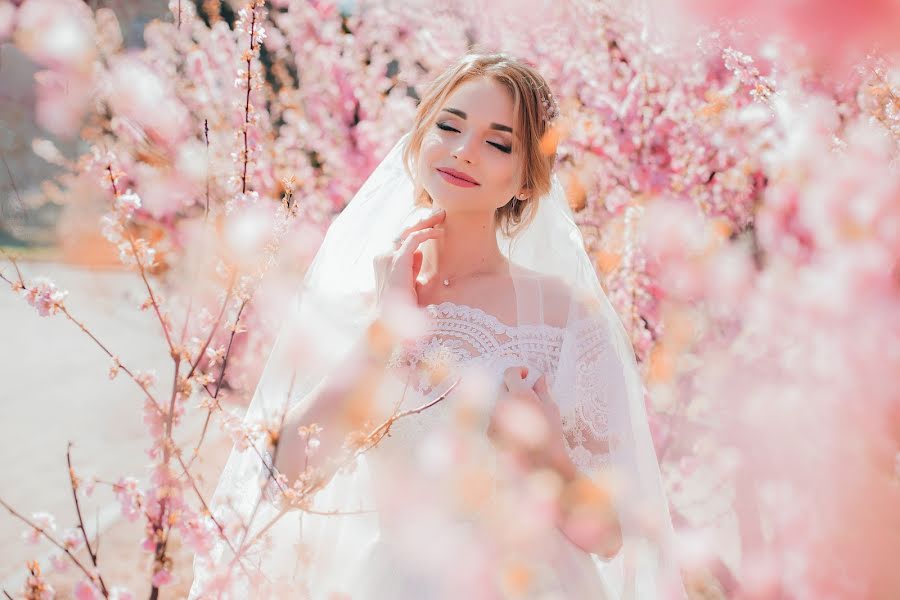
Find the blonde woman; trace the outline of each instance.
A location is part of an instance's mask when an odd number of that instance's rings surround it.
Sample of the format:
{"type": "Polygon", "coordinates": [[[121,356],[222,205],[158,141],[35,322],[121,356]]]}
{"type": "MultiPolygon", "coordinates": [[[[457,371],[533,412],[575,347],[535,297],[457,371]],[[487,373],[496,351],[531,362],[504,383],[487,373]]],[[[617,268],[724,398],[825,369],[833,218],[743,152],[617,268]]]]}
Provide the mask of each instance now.
{"type": "Polygon", "coordinates": [[[245,419],[267,430],[249,449],[234,448],[213,498],[214,513],[233,538],[217,544],[209,557],[196,557],[193,597],[213,597],[226,587],[237,597],[393,599],[448,598],[684,598],[673,550],[672,527],[644,411],[643,389],[628,338],[598,281],[554,170],[555,150],[547,141],[560,109],[545,80],[532,66],[507,54],[471,52],[446,69],[422,95],[412,130],[401,138],[332,225],[298,295],[296,309],[282,330],[245,419]]]}

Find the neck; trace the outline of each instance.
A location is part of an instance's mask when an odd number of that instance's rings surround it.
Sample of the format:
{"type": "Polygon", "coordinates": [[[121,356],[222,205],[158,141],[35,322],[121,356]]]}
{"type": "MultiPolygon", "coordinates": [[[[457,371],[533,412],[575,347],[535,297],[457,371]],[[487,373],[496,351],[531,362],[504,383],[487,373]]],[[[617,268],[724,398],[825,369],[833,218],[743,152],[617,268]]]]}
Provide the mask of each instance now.
{"type": "Polygon", "coordinates": [[[493,272],[499,270],[507,263],[497,244],[493,213],[448,212],[441,226],[445,232],[441,239],[434,240],[423,247],[423,261],[419,276],[426,281],[437,279],[460,277],[473,273],[493,272]]]}

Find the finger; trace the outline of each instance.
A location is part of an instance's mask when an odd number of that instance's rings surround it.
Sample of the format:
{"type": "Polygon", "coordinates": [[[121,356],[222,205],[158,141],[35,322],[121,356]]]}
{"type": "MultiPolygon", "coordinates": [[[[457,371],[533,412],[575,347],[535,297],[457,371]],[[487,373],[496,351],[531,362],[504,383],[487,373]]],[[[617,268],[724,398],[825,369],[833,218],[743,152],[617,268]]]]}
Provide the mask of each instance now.
{"type": "Polygon", "coordinates": [[[401,257],[411,256],[425,240],[432,239],[442,236],[445,230],[432,228],[419,230],[412,233],[406,238],[399,248],[398,252],[401,257]]]}
{"type": "Polygon", "coordinates": [[[421,250],[416,250],[413,254],[413,261],[412,265],[413,273],[414,278],[417,278],[422,265],[423,259],[423,254],[421,250]]]}
{"type": "Polygon", "coordinates": [[[552,397],[547,383],[545,375],[542,374],[535,383],[533,389],[540,402],[542,403],[545,409],[550,411],[551,414],[555,416],[559,414],[559,409],[552,397]]]}
{"type": "Polygon", "coordinates": [[[524,391],[530,391],[527,385],[524,381],[528,374],[528,367],[522,366],[510,367],[505,370],[503,376],[503,382],[510,391],[520,393],[524,391]]]}
{"type": "Polygon", "coordinates": [[[424,229],[433,227],[443,221],[446,214],[443,209],[438,209],[437,211],[424,218],[403,230],[397,238],[400,244],[413,232],[424,229]]]}

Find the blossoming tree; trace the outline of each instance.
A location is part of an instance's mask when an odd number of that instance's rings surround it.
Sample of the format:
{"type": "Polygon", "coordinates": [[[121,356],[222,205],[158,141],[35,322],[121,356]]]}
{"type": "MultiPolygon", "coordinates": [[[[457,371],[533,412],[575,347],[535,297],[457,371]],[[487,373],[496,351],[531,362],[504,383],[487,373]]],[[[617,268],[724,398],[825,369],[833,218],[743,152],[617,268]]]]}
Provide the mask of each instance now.
{"type": "MultiPolygon", "coordinates": [[[[239,413],[255,383],[283,308],[329,223],[410,122],[421,85],[472,44],[511,51],[536,63],[552,84],[562,108],[562,124],[547,142],[559,148],[559,172],[601,278],[630,333],[646,374],[648,412],[683,544],[683,567],[692,591],[753,598],[887,597],[900,583],[886,560],[899,550],[896,373],[900,372],[897,257],[900,253],[900,107],[895,39],[882,34],[900,11],[873,1],[857,8],[847,43],[832,47],[800,12],[765,11],[765,2],[704,4],[695,0],[646,3],[636,12],[623,3],[580,1],[516,12],[467,1],[444,7],[413,1],[394,6],[366,0],[345,13],[336,2],[253,1],[244,7],[216,1],[170,1],[170,18],[147,25],[144,50],[125,53],[114,11],[72,1],[27,0],[0,7],[0,40],[9,39],[43,68],[36,78],[38,119],[51,134],[81,136],[89,150],[67,159],[47,140],[35,140],[35,154],[64,168],[52,198],[73,210],[98,209],[102,234],[146,288],[142,309],[155,312],[176,370],[171,390],[157,394],[152,376],[123,363],[97,338],[95,342],[111,358],[110,376],[128,375],[144,398],[154,476],[145,490],[125,476],[115,485],[124,516],[146,522],[143,548],[152,555],[151,598],[173,580],[168,543],[177,534],[198,554],[228,530],[209,513],[190,472],[203,438],[186,457],[171,437],[186,409],[199,410],[241,444],[272,429],[242,427],[239,413]],[[697,16],[679,21],[679,31],[662,31],[662,10],[698,9],[697,16]],[[728,553],[717,529],[732,522],[734,546],[728,553]]],[[[25,516],[6,506],[31,527],[28,536],[53,543],[82,570],[81,596],[127,597],[103,578],[87,534],[57,540],[50,515],[25,516]]],[[[17,267],[1,276],[44,316],[60,314],[93,335],[65,306],[66,293],[45,278],[28,278],[17,267]]],[[[846,15],[833,1],[802,2],[831,25],[846,15]]],[[[35,562],[25,595],[41,598],[48,586],[35,562]]],[[[82,481],[71,471],[76,501],[82,481]]]]}

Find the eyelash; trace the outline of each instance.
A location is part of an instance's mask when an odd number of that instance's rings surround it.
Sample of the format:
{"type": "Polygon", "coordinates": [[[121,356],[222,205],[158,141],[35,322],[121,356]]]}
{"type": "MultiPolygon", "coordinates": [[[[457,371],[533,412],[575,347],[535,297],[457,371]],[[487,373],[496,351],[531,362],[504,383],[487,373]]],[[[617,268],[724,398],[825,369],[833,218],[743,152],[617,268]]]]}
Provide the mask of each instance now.
{"type": "MultiPolygon", "coordinates": [[[[511,153],[511,148],[491,142],[487,142],[502,152],[509,154],[511,153]]],[[[449,126],[442,122],[436,123],[436,127],[442,130],[447,131],[453,131],[459,133],[459,131],[449,126]]]]}

